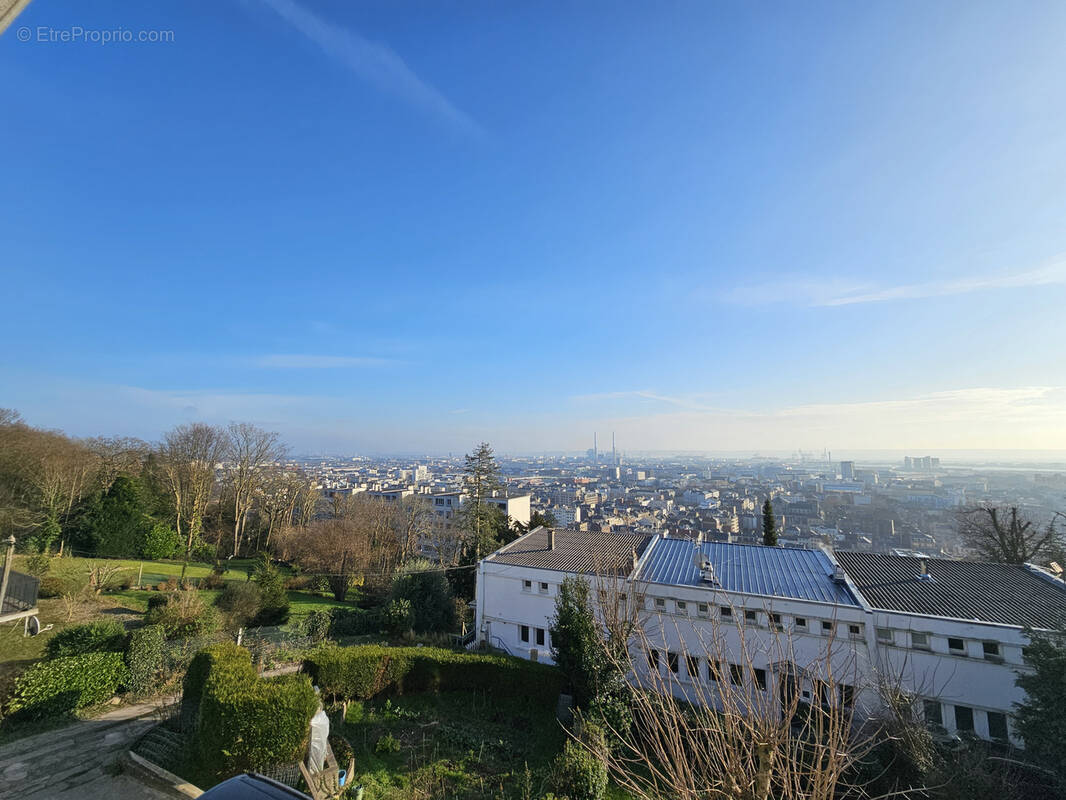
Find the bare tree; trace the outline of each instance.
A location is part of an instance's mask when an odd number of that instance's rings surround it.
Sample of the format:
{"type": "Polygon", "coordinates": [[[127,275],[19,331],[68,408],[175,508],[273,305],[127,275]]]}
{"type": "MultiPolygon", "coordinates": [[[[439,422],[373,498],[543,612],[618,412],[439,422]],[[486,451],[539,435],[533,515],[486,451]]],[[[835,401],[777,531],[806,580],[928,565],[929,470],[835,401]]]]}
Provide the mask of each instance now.
{"type": "Polygon", "coordinates": [[[349,591],[370,567],[373,561],[369,531],[353,519],[326,519],[315,522],[307,528],[285,528],[277,536],[277,547],[284,558],[293,560],[305,571],[325,577],[336,599],[343,600],[349,591]]]}
{"type": "Polygon", "coordinates": [[[174,499],[176,532],[185,538],[185,554],[181,577],[184,578],[194,542],[201,531],[203,519],[215,482],[216,468],[226,453],[227,442],[224,431],[201,422],[177,426],[166,434],[158,450],[158,469],[174,499]]]}
{"type": "Polygon", "coordinates": [[[395,521],[398,544],[400,549],[399,559],[402,564],[418,553],[437,517],[426,496],[416,494],[403,498],[396,509],[395,521]]]}
{"type": "Polygon", "coordinates": [[[234,518],[233,541],[233,557],[238,555],[240,543],[257,488],[262,480],[262,471],[266,466],[283,458],[287,449],[279,440],[278,433],[265,431],[249,423],[232,423],[228,428],[228,448],[227,457],[230,462],[230,477],[233,495],[234,518]]]}
{"type": "Polygon", "coordinates": [[[1015,506],[1003,508],[991,506],[983,506],[963,512],[959,517],[958,532],[963,541],[986,559],[998,562],[1016,564],[1038,561],[1051,555],[1061,543],[1061,536],[1055,525],[1061,515],[1058,511],[1044,527],[1037,525],[1015,506]]]}

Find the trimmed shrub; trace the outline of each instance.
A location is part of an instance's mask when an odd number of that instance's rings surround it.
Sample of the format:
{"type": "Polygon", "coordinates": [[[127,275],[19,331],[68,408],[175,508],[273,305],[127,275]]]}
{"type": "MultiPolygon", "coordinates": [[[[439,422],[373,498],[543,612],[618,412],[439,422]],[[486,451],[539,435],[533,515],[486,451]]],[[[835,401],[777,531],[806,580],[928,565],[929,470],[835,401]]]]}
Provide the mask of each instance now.
{"type": "Polygon", "coordinates": [[[382,615],[382,622],[385,630],[392,635],[397,636],[411,630],[414,622],[414,615],[410,601],[404,598],[392,599],[385,608],[382,615]]]}
{"type": "Polygon", "coordinates": [[[239,583],[227,583],[215,603],[227,618],[228,625],[233,628],[247,626],[250,621],[257,617],[262,608],[262,594],[258,584],[249,582],[239,583]]]}
{"type": "Polygon", "coordinates": [[[318,708],[318,699],[306,675],[289,675],[267,680],[257,676],[247,650],[228,643],[205,649],[194,658],[185,678],[183,701],[199,704],[196,740],[202,764],[216,775],[223,777],[242,771],[298,761],[302,756],[309,734],[310,719],[318,708]]]}
{"type": "Polygon", "coordinates": [[[453,631],[456,627],[455,605],[450,584],[444,572],[433,571],[434,565],[426,559],[415,559],[406,564],[394,577],[390,597],[392,601],[405,600],[410,604],[412,617],[410,625],[417,633],[453,631]]]}
{"type": "Polygon", "coordinates": [[[157,523],[148,529],[145,534],[141,549],[143,557],[150,559],[166,559],[174,556],[181,546],[181,538],[170,526],[163,523],[157,523]]]}
{"type": "Polygon", "coordinates": [[[380,614],[375,610],[368,610],[360,608],[349,608],[335,607],[329,610],[330,617],[329,636],[334,637],[362,635],[376,633],[380,630],[381,626],[380,614]]]}
{"type": "Polygon", "coordinates": [[[116,620],[93,622],[71,626],[56,633],[46,644],[46,654],[49,659],[81,655],[92,652],[110,652],[121,651],[124,647],[126,635],[124,627],[116,620]]]}
{"type": "Polygon", "coordinates": [[[330,612],[326,610],[315,610],[310,612],[301,624],[301,629],[304,634],[309,637],[311,641],[317,643],[325,639],[329,632],[332,620],[330,612]]]}
{"type": "Polygon", "coordinates": [[[148,625],[158,624],[164,627],[168,638],[179,638],[203,635],[217,630],[219,626],[219,617],[215,608],[206,604],[197,590],[192,588],[167,594],[165,605],[157,605],[146,612],[145,620],[148,625]]]}
{"type": "Polygon", "coordinates": [[[132,632],[126,654],[126,663],[128,672],[127,687],[134,693],[146,693],[154,686],[158,675],[163,668],[165,629],[160,625],[149,625],[132,632]]]}
{"type": "Polygon", "coordinates": [[[289,619],[290,607],[287,592],[285,586],[285,579],[264,554],[260,554],[254,566],[252,580],[259,588],[261,595],[261,602],[260,611],[251,622],[255,625],[262,626],[282,625],[289,619]]]}
{"type": "Polygon", "coordinates": [[[107,700],[126,679],[126,670],[121,653],[98,652],[59,658],[34,664],[16,680],[15,693],[8,706],[15,716],[27,719],[40,719],[68,714],[77,709],[107,700]]]}
{"type": "Polygon", "coordinates": [[[326,645],[313,650],[305,659],[303,669],[324,693],[338,698],[365,700],[384,694],[401,695],[407,693],[476,690],[498,695],[532,697],[553,706],[566,680],[555,667],[507,656],[459,653],[438,648],[416,647],[391,648],[372,645],[349,647],[326,645]]]}
{"type": "Polygon", "coordinates": [[[166,605],[169,595],[162,593],[158,594],[153,594],[148,596],[147,601],[147,611],[150,611],[161,606],[166,605]]]}
{"type": "Polygon", "coordinates": [[[604,761],[598,758],[582,745],[572,740],[566,742],[563,750],[554,762],[552,781],[555,791],[571,800],[601,800],[605,796],[608,780],[607,769],[604,761]]]}

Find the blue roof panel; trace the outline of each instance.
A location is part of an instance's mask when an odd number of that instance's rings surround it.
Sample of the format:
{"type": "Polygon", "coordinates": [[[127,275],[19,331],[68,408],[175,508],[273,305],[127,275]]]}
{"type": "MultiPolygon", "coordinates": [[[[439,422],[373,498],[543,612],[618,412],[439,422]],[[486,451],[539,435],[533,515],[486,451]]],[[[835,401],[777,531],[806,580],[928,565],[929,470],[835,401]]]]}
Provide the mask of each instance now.
{"type": "MultiPolygon", "coordinates": [[[[711,561],[720,588],[729,591],[856,606],[860,605],[846,587],[831,580],[834,565],[823,551],[816,550],[706,542],[700,545],[701,553],[711,561]]],[[[693,540],[665,538],[654,542],[645,564],[641,567],[638,580],[675,585],[708,586],[701,582],[700,570],[693,557],[697,545],[693,540]]]]}

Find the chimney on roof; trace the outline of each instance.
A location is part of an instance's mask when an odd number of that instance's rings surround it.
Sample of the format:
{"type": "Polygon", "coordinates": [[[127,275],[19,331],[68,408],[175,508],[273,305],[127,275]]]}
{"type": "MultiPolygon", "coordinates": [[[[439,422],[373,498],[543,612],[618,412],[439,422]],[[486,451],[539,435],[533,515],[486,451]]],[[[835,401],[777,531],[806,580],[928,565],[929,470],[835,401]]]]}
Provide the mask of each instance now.
{"type": "Polygon", "coordinates": [[[549,550],[555,550],[555,529],[548,529],[548,540],[549,550]]]}
{"type": "Polygon", "coordinates": [[[920,571],[917,577],[920,580],[924,582],[933,582],[933,578],[929,572],[928,567],[928,560],[925,556],[920,559],[920,571]]]}
{"type": "Polygon", "coordinates": [[[638,563],[638,556],[636,548],[634,547],[631,552],[631,570],[636,570],[638,563]]]}

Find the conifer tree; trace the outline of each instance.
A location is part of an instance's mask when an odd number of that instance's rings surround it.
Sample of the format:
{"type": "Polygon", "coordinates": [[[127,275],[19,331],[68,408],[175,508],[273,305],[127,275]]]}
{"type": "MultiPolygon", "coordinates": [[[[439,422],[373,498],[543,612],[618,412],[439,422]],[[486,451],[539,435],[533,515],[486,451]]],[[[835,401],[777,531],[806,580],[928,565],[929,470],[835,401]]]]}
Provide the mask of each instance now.
{"type": "Polygon", "coordinates": [[[763,532],[763,544],[766,546],[777,546],[778,542],[778,536],[774,516],[774,512],[769,496],[764,503],[762,512],[763,532]]]}

